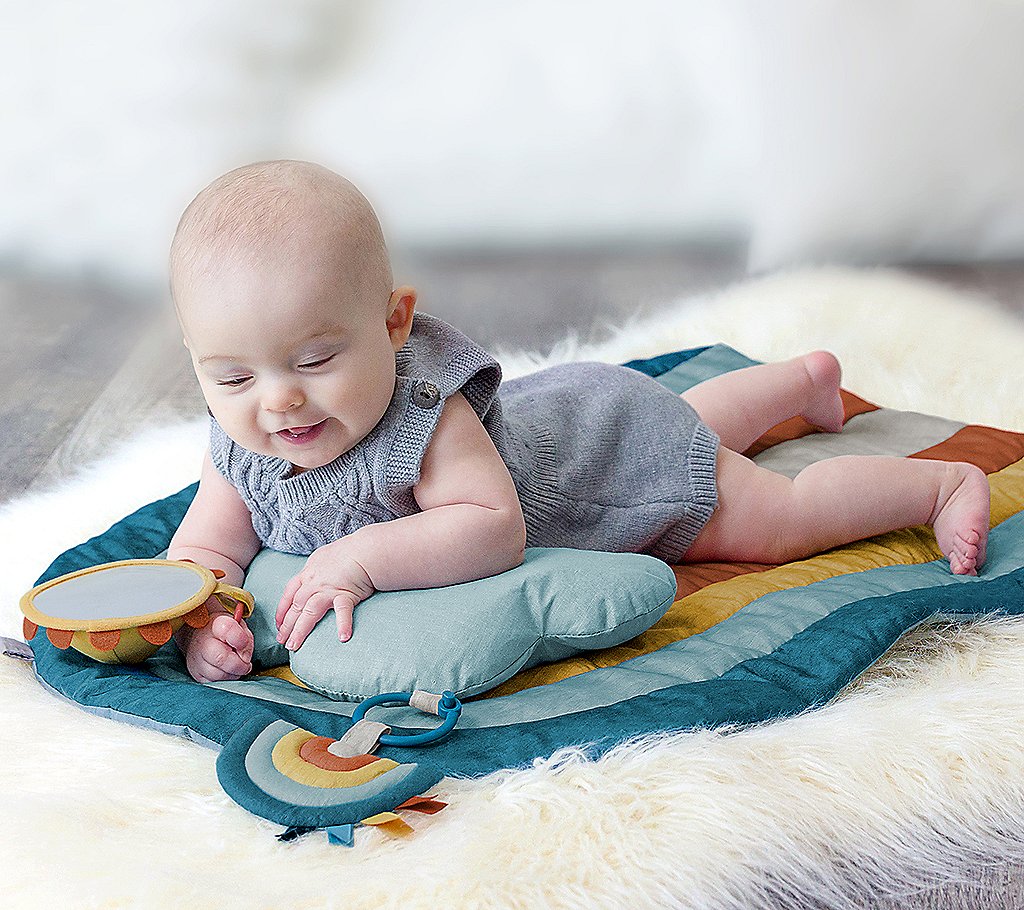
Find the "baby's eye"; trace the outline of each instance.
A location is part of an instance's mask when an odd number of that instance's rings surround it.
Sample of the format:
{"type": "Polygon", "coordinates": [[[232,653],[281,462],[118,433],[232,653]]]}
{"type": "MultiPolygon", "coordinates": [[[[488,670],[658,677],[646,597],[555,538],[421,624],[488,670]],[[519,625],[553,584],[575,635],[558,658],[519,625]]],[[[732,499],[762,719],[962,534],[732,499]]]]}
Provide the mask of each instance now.
{"type": "Polygon", "coordinates": [[[304,368],[311,367],[316,367],[324,364],[328,362],[333,359],[335,355],[333,354],[325,358],[314,362],[299,365],[304,368]]]}
{"type": "Polygon", "coordinates": [[[223,381],[217,381],[216,385],[227,386],[238,386],[248,381],[248,377],[241,377],[239,378],[234,378],[223,381]]]}

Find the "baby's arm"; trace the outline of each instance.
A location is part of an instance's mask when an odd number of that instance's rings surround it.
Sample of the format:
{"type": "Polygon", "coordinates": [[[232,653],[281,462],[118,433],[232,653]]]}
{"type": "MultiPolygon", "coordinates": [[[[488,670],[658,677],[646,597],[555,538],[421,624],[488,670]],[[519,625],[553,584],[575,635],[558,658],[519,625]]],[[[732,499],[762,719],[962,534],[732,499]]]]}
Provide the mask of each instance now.
{"type": "MultiPolygon", "coordinates": [[[[170,544],[167,559],[189,559],[208,568],[224,570],[226,583],[241,587],[245,570],[262,545],[253,528],[250,513],[236,490],[215,468],[208,450],[202,468],[198,491],[170,544]]],[[[173,637],[185,657],[190,674],[200,682],[238,678],[251,670],[253,635],[243,623],[238,623],[223,611],[218,601],[212,598],[206,602],[212,618],[206,628],[195,630],[184,624],[173,637]]]]}
{"type": "Polygon", "coordinates": [[[521,564],[526,543],[526,529],[522,509],[511,475],[473,408],[461,393],[456,392],[448,399],[421,464],[420,478],[412,493],[423,512],[385,523],[366,526],[352,535],[358,542],[363,565],[378,590],[423,588],[460,583],[500,573],[521,564]]]}
{"type": "Polygon", "coordinates": [[[332,606],[338,613],[338,632],[343,641],[351,634],[351,609],[374,590],[401,590],[454,584],[494,575],[521,564],[526,543],[526,529],[520,502],[509,471],[472,407],[459,392],[448,398],[421,465],[421,476],[412,493],[423,512],[363,527],[315,552],[304,570],[288,583],[278,609],[278,624],[289,647],[298,647],[315,624],[332,606]],[[303,609],[308,600],[319,593],[318,599],[303,609]],[[351,571],[358,572],[360,577],[344,577],[351,571]]]}

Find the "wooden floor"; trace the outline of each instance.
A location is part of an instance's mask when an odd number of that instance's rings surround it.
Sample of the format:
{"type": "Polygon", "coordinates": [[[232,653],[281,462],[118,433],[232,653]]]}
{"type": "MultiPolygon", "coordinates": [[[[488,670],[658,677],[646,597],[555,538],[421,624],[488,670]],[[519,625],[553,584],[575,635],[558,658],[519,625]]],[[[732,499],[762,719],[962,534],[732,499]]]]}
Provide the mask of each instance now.
{"type": "MultiPolygon", "coordinates": [[[[49,282],[23,275],[0,273],[0,371],[4,392],[0,402],[0,502],[54,485],[73,467],[95,459],[141,428],[176,418],[203,415],[205,408],[167,298],[115,291],[98,284],[49,282]]],[[[593,249],[525,250],[508,252],[400,250],[395,253],[395,282],[413,284],[420,292],[421,308],[448,320],[487,347],[547,349],[573,326],[585,341],[604,337],[603,323],[653,311],[675,300],[728,285],[745,277],[745,253],[741,247],[647,247],[634,249],[593,249]]],[[[961,289],[985,294],[1024,318],[1024,263],[909,267],[910,271],[961,289]]]]}

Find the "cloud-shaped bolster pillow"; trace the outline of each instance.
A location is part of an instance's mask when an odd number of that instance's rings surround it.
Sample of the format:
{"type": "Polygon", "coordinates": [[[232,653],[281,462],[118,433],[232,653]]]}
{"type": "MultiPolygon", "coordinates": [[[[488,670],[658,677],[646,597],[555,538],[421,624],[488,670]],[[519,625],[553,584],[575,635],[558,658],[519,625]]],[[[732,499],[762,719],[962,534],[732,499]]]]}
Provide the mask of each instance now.
{"type": "MultiPolygon", "coordinates": [[[[313,689],[334,699],[359,700],[381,693],[419,689],[439,693],[447,689],[464,698],[496,687],[521,669],[625,642],[653,625],[673,605],[677,583],[671,567],[652,556],[557,548],[527,548],[522,565],[494,576],[447,587],[375,593],[356,607],[351,640],[339,642],[333,612],[328,613],[290,658],[291,671],[313,689]]],[[[264,549],[252,561],[243,587],[254,595],[256,606],[249,623],[256,639],[254,658],[262,667],[289,663],[289,652],[276,642],[275,610],[287,581],[301,570],[306,557],[264,549]]]]}

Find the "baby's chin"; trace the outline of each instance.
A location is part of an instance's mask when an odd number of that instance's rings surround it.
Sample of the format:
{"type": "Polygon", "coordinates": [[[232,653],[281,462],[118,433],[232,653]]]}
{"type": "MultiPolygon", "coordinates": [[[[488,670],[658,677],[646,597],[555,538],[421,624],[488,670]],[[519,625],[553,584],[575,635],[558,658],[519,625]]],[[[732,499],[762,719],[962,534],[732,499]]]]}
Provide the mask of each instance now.
{"type": "Polygon", "coordinates": [[[309,470],[325,466],[343,455],[348,450],[339,450],[333,447],[328,449],[320,449],[314,453],[297,452],[286,445],[278,446],[272,451],[263,453],[276,457],[282,458],[290,462],[294,467],[309,470]]]}

